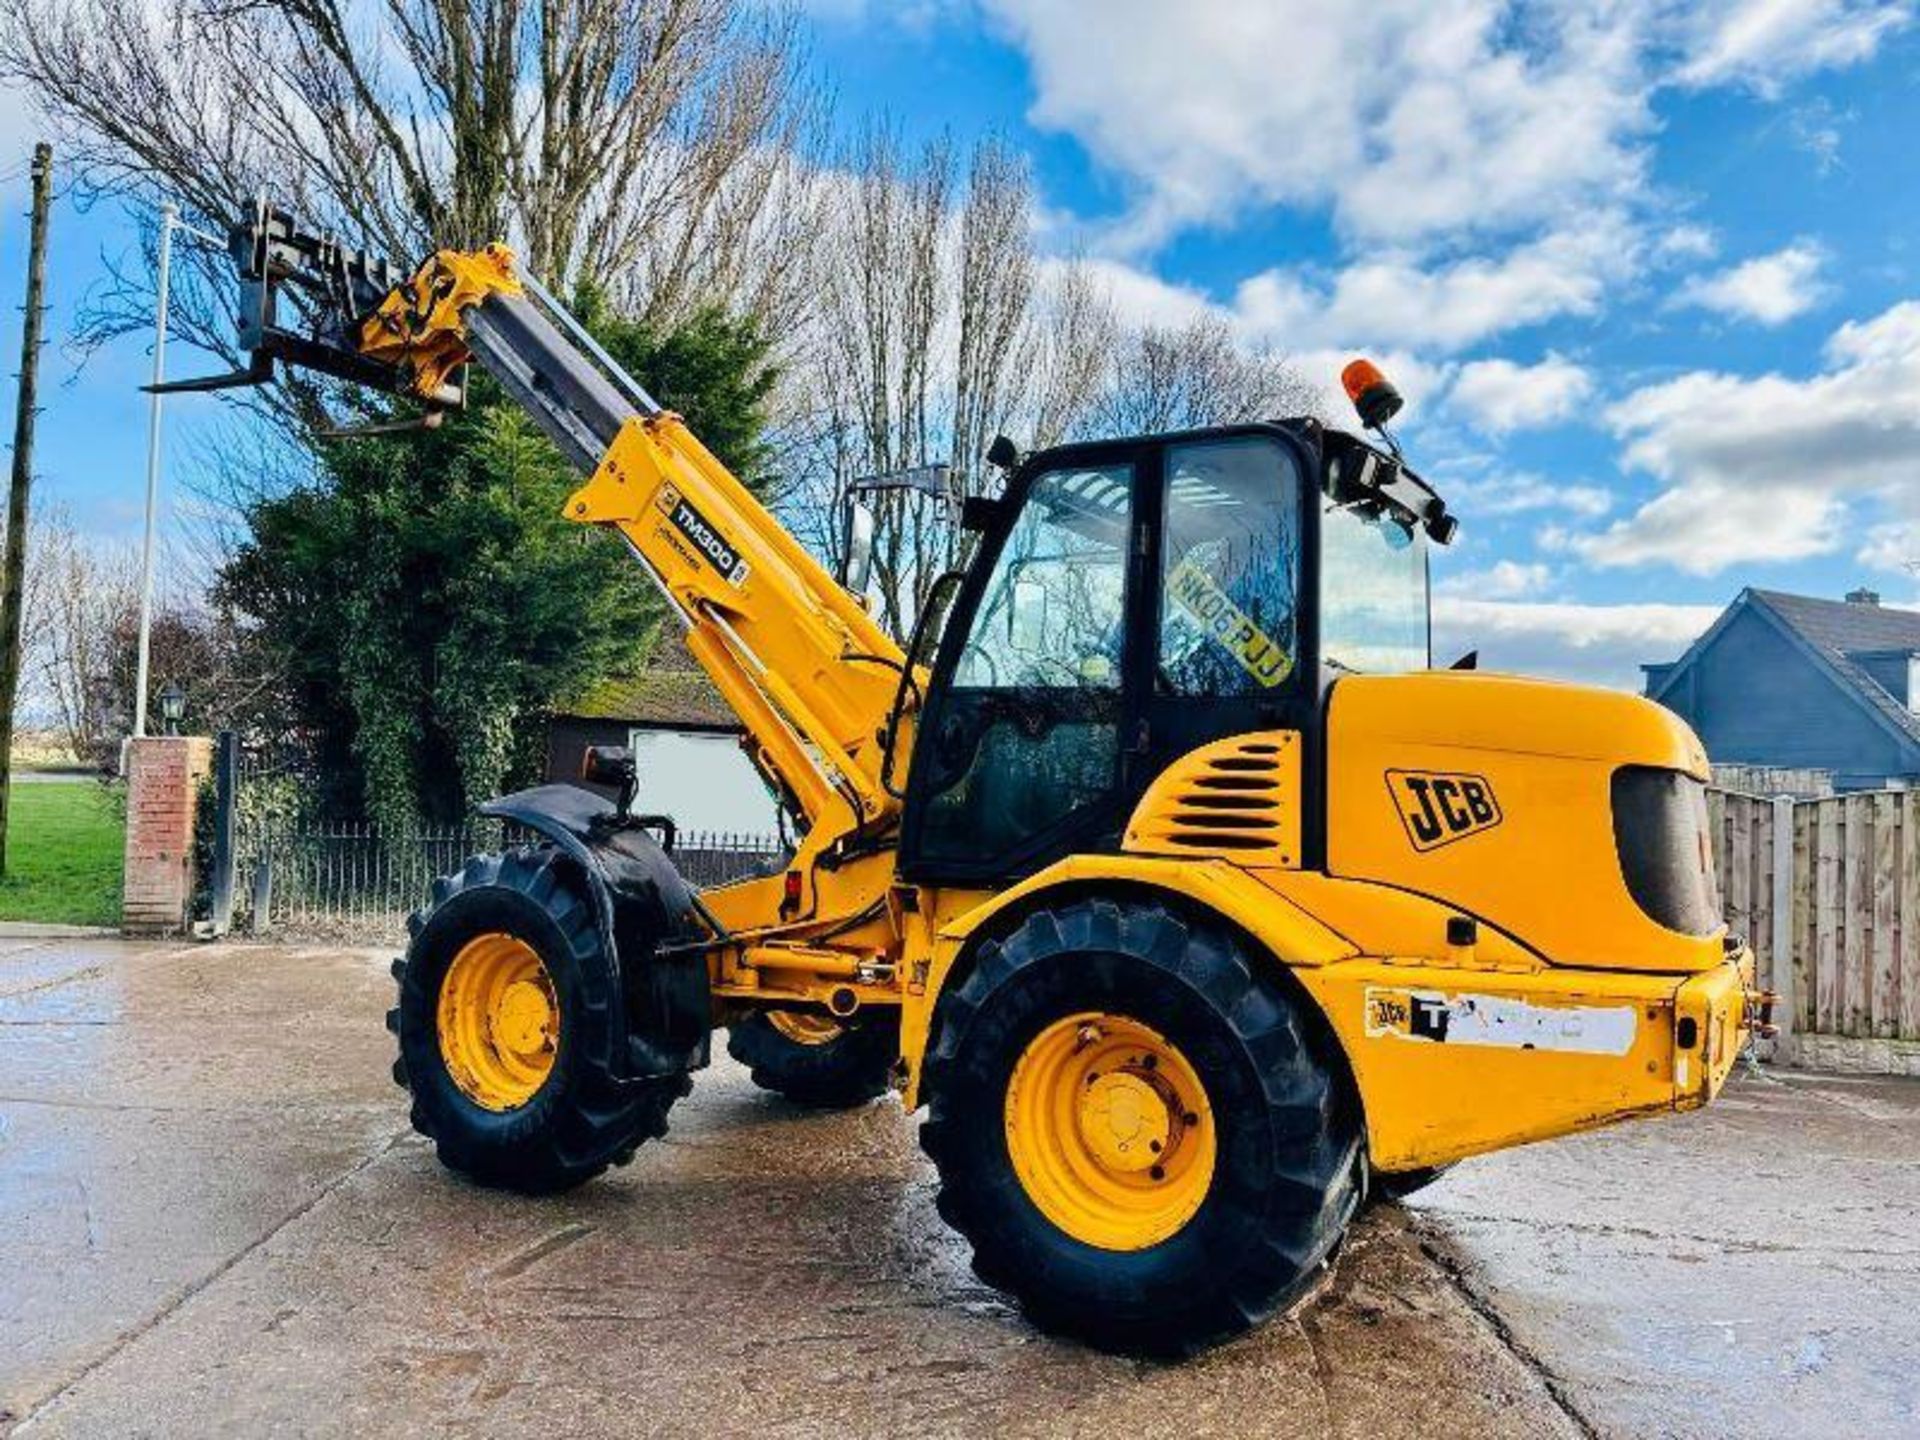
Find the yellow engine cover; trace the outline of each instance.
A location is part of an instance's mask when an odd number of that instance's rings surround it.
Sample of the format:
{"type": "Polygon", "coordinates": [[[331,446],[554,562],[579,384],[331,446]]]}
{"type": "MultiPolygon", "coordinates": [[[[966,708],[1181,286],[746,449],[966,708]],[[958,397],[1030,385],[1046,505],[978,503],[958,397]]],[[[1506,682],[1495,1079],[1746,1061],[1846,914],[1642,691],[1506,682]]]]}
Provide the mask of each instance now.
{"type": "Polygon", "coordinates": [[[1470,672],[1430,672],[1399,676],[1342,678],[1333,688],[1328,721],[1328,871],[1333,875],[1381,882],[1423,894],[1505,930],[1554,964],[1606,969],[1676,972],[1706,970],[1724,959],[1720,936],[1685,936],[1656,923],[1637,905],[1624,880],[1612,827],[1612,776],[1623,764],[1672,768],[1705,780],[1710,775],[1704,750],[1684,722],[1650,701],[1618,692],[1470,672]]]}
{"type": "Polygon", "coordinates": [[[1129,820],[1123,844],[1127,851],[1190,858],[1219,857],[1250,868],[1299,866],[1301,839],[1301,776],[1299,732],[1266,731],[1237,736],[1199,747],[1167,768],[1145,792],[1129,820]]]}

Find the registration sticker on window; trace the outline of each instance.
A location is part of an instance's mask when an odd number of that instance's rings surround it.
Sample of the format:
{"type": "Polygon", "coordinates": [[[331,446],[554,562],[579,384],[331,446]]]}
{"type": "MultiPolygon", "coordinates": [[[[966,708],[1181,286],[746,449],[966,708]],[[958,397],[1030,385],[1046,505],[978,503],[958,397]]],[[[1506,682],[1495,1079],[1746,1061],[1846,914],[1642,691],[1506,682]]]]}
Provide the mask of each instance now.
{"type": "Polygon", "coordinates": [[[1170,600],[1263,686],[1271,688],[1285,681],[1293,669],[1293,657],[1240,610],[1205,571],[1188,559],[1183,559],[1169,576],[1167,590],[1170,600]]]}

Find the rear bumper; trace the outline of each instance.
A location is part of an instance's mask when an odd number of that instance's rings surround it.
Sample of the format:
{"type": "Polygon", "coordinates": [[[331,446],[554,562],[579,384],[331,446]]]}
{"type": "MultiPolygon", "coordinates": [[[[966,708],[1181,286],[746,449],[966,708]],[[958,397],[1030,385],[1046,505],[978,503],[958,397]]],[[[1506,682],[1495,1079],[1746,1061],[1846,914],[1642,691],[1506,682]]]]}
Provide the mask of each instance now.
{"type": "Polygon", "coordinates": [[[1696,1108],[1717,1095],[1747,1041],[1753,958],[1744,948],[1708,971],[1682,976],[1565,969],[1520,970],[1361,958],[1291,972],[1321,1005],[1346,1050],[1361,1092],[1373,1164],[1384,1170],[1414,1169],[1592,1128],[1631,1116],[1696,1108]]]}
{"type": "Polygon", "coordinates": [[[1716,1097],[1751,1038],[1749,1002],[1758,998],[1755,988],[1755,959],[1750,949],[1743,945],[1723,964],[1688,980],[1676,992],[1674,1010],[1673,1104],[1680,1110],[1696,1108],[1716,1097]]]}

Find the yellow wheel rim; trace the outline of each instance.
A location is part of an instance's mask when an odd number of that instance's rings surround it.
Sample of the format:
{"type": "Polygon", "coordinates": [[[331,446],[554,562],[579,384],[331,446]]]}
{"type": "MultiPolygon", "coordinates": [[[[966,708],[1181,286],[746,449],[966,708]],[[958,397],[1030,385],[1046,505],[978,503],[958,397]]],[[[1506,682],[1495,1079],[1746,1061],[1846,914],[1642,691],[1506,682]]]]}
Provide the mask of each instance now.
{"type": "Polygon", "coordinates": [[[1126,1017],[1090,1012],[1063,1018],[1037,1035],[1016,1063],[1006,1095],[1004,1117],[1010,1159],[1027,1195],[1051,1222],[1077,1240],[1104,1250],[1144,1250],[1175,1234],[1198,1211],[1209,1190],[1216,1160],[1216,1130],[1206,1092],[1193,1068],[1174,1045],[1152,1028],[1126,1017]]]}
{"type": "Polygon", "coordinates": [[[782,1036],[793,1043],[809,1046],[824,1045],[838,1038],[844,1031],[843,1026],[828,1017],[800,1011],[771,1010],[767,1012],[768,1023],[782,1036]]]}
{"type": "Polygon", "coordinates": [[[560,1033],[559,1009],[550,977],[537,952],[523,940],[503,933],[489,933],[471,939],[454,957],[442,982],[437,1009],[438,1038],[442,1057],[456,1086],[477,1105],[498,1113],[518,1108],[532,1099],[552,1071],[560,1033]]]}

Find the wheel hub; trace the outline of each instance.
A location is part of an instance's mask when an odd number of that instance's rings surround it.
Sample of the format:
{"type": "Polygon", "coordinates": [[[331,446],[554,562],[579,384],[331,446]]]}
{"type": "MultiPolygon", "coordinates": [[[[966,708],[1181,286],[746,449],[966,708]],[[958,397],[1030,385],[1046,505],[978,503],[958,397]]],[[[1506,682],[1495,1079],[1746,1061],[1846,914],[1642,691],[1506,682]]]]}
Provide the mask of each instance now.
{"type": "Polygon", "coordinates": [[[546,1082],[558,1051],[560,1012],[552,981],[537,951],[520,937],[491,932],[468,941],[454,956],[442,980],[436,1016],[440,1052],[455,1086],[479,1107],[498,1112],[515,1109],[529,1102],[546,1082]]]}
{"type": "Polygon", "coordinates": [[[1148,1248],[1177,1232],[1199,1210],[1210,1188],[1216,1157],[1214,1127],[1205,1089],[1184,1055],[1165,1036],[1130,1017],[1083,1013],[1053,1023],[1034,1038],[1016,1062],[1006,1093],[1005,1123],[1009,1157],[1027,1195],[1048,1219],[1076,1239],[1100,1248],[1125,1251],[1148,1248]]]}
{"type": "Polygon", "coordinates": [[[553,1013],[546,992],[534,983],[522,980],[513,982],[502,995],[494,1025],[494,1038],[517,1055],[528,1056],[539,1054],[550,1042],[549,1028],[553,1013]]]}
{"type": "Polygon", "coordinates": [[[771,1026],[786,1039],[800,1045],[815,1046],[827,1044],[840,1037],[845,1031],[842,1025],[829,1017],[806,1011],[771,1010],[766,1013],[771,1026]]]}
{"type": "Polygon", "coordinates": [[[1085,1089],[1077,1113],[1079,1132],[1091,1155],[1105,1168],[1122,1173],[1135,1173],[1152,1168],[1167,1151],[1175,1120],[1165,1095],[1144,1075],[1128,1069],[1095,1076],[1085,1089]]]}

